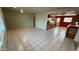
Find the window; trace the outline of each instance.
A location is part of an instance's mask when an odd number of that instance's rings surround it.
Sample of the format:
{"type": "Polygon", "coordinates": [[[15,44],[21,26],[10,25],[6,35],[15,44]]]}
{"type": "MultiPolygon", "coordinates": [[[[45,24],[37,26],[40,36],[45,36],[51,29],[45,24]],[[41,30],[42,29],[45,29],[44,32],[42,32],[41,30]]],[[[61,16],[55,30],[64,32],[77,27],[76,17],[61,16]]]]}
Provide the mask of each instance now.
{"type": "Polygon", "coordinates": [[[1,16],[0,17],[0,32],[4,31],[4,26],[1,16]]]}
{"type": "Polygon", "coordinates": [[[72,17],[65,17],[64,20],[64,22],[72,22],[72,17]]]}

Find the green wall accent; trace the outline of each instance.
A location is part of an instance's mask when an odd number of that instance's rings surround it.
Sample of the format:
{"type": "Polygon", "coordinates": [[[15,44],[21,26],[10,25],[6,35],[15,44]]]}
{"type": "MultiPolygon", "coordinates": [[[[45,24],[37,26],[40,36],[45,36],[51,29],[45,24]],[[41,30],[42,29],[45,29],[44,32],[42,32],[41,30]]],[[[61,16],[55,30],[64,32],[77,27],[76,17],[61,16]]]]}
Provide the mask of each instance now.
{"type": "Polygon", "coordinates": [[[5,14],[6,21],[7,27],[8,29],[21,28],[33,27],[33,14],[5,14]]]}

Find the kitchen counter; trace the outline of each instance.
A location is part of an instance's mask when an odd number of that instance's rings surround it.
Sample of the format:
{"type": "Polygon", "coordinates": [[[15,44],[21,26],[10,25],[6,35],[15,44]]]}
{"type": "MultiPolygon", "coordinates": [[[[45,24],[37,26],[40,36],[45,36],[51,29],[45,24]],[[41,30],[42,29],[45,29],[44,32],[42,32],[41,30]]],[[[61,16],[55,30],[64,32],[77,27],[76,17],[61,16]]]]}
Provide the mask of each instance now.
{"type": "Polygon", "coordinates": [[[71,25],[67,27],[66,36],[67,37],[74,39],[79,28],[79,26],[71,25]]]}

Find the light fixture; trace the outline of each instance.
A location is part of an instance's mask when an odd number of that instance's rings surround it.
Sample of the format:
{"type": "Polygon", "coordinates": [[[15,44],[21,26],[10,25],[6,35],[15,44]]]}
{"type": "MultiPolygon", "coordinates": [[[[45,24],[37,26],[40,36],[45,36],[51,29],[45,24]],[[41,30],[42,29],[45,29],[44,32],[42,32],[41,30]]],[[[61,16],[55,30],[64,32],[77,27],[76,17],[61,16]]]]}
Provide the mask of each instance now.
{"type": "Polygon", "coordinates": [[[23,13],[24,13],[23,9],[21,8],[20,12],[23,13]]]}
{"type": "Polygon", "coordinates": [[[12,7],[15,8],[17,7],[12,7]]]}

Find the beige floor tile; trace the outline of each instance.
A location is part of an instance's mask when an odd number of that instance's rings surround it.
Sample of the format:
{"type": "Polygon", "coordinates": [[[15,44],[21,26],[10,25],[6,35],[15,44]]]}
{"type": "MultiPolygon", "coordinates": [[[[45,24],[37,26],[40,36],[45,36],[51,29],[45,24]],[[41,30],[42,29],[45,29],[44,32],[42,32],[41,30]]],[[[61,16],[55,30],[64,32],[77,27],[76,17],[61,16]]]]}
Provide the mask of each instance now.
{"type": "Polygon", "coordinates": [[[29,28],[19,29],[9,30],[8,33],[8,38],[7,45],[8,51],[74,51],[74,46],[73,39],[67,38],[65,37],[66,29],[67,28],[61,27],[57,27],[50,30],[46,31],[44,31],[39,29],[33,28],[29,28]]]}

